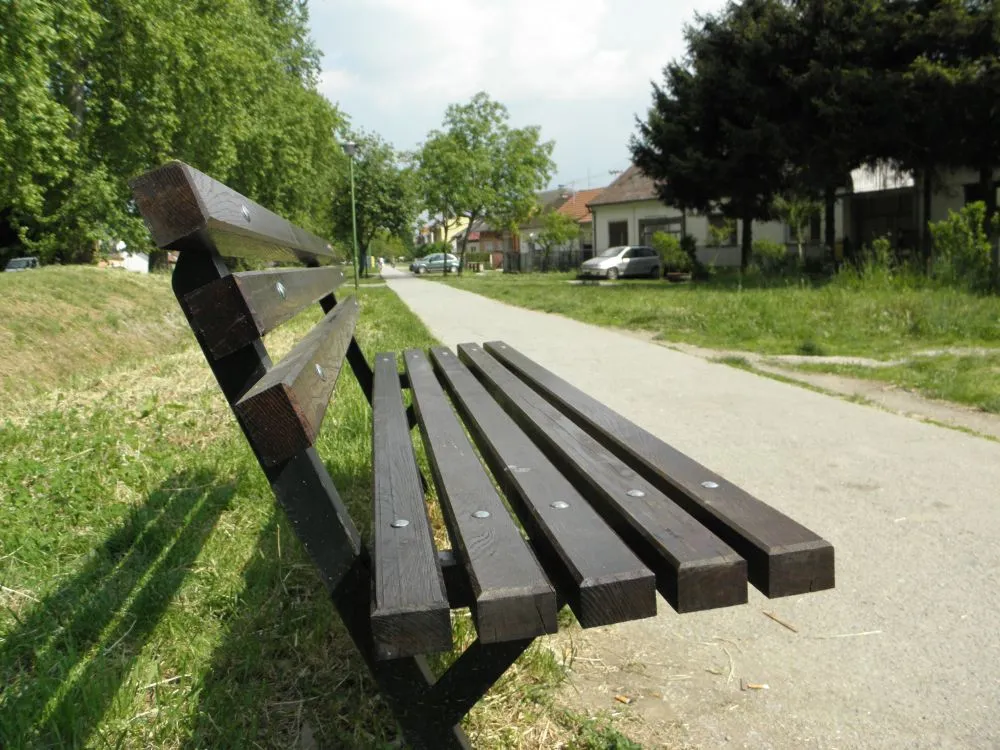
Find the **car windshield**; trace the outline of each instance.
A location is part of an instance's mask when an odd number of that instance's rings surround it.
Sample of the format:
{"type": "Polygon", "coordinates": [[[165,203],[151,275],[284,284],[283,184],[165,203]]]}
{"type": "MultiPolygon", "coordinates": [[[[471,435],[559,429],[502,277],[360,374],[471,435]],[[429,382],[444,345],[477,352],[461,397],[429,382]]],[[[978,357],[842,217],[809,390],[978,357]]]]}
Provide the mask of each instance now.
{"type": "Polygon", "coordinates": [[[616,256],[620,254],[625,248],[624,246],[619,246],[617,247],[611,247],[599,254],[599,257],[607,258],[616,256]]]}

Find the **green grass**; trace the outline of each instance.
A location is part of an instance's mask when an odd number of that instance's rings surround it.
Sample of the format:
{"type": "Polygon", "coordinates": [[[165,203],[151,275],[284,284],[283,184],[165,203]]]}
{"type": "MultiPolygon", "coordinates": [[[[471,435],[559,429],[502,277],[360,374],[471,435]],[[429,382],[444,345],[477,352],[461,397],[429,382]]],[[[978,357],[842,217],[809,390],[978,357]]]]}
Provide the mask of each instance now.
{"type": "Polygon", "coordinates": [[[862,284],[838,280],[820,284],[803,279],[770,281],[757,276],[742,278],[725,274],[708,283],[672,284],[661,281],[626,281],[604,286],[569,284],[570,274],[497,274],[484,277],[448,278],[447,283],[509,303],[541,311],[562,314],[585,322],[649,332],[667,340],[714,348],[735,349],[771,354],[862,355],[883,359],[926,348],[942,346],[1000,346],[1000,298],[974,295],[960,290],[908,284],[862,284]]]}
{"type": "MultiPolygon", "coordinates": [[[[397,738],[397,730],[307,558],[289,528],[189,334],[177,337],[153,360],[132,334],[107,344],[127,367],[109,368],[105,359],[89,360],[81,370],[46,374],[57,387],[29,400],[3,400],[0,415],[0,745],[4,748],[283,748],[315,745],[334,748],[388,748],[397,738]]],[[[565,673],[552,651],[536,644],[521,658],[465,723],[478,748],[541,748],[582,738],[575,748],[629,747],[592,741],[584,720],[569,719],[553,700],[565,673]]],[[[356,381],[348,376],[340,379],[317,446],[362,532],[370,528],[370,413],[356,381]]],[[[425,328],[387,288],[364,291],[358,337],[367,354],[435,343],[425,328]]],[[[171,304],[167,277],[109,277],[87,269],[54,269],[27,281],[48,279],[51,288],[74,287],[72,305],[81,306],[75,287],[90,282],[95,306],[112,294],[100,284],[135,284],[145,312],[128,317],[136,331],[161,317],[160,301],[171,304]]],[[[319,317],[315,312],[273,333],[267,345],[278,356],[319,317]]],[[[455,629],[461,644],[473,637],[467,614],[458,614],[455,629]]],[[[74,329],[52,334],[56,347],[71,346],[74,329]]]]}
{"type": "Polygon", "coordinates": [[[801,365],[795,368],[800,371],[829,373],[890,383],[916,391],[924,396],[951,401],[993,413],[1000,413],[1000,352],[986,355],[946,355],[914,357],[905,364],[877,368],[857,366],[821,364],[801,365]]]}
{"type": "Polygon", "coordinates": [[[168,277],[159,274],[141,275],[120,270],[81,266],[47,267],[25,273],[0,273],[0,399],[25,398],[58,387],[69,388],[81,378],[112,367],[121,367],[153,355],[178,351],[186,340],[186,325],[170,289],[168,277]]]}

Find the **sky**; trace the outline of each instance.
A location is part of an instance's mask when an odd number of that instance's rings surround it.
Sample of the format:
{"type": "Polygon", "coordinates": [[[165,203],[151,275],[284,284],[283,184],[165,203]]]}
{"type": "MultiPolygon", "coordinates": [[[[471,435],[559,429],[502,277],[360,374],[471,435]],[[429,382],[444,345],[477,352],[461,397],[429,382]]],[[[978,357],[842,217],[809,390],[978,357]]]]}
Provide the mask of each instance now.
{"type": "Polygon", "coordinates": [[[543,140],[554,140],[556,169],[549,186],[565,185],[577,190],[606,185],[629,164],[628,139],[635,131],[635,117],[644,115],[651,101],[651,81],[661,81],[664,64],[684,54],[683,27],[699,13],[717,12],[725,0],[309,0],[312,34],[323,55],[320,91],[350,116],[353,127],[376,132],[400,150],[414,150],[442,121],[447,104],[467,102],[479,90],[508,106],[511,126],[539,125],[543,140]]]}

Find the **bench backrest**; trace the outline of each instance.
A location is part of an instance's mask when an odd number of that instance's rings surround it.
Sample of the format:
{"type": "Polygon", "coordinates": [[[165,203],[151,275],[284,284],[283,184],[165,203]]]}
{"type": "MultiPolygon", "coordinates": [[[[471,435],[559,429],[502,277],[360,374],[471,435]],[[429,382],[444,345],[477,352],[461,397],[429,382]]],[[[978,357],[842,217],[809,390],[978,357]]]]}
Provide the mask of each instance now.
{"type": "Polygon", "coordinates": [[[342,367],[348,361],[370,403],[373,373],[353,337],[360,308],[354,296],[339,305],[334,292],[344,279],[342,269],[329,265],[335,260],[331,245],[184,163],[172,162],[131,181],[134,199],[158,247],[181,252],[172,278],[173,290],[215,376],[277,496],[329,588],[333,590],[356,562],[361,551],[360,536],[313,447],[342,367]],[[261,337],[318,301],[326,315],[278,364],[273,364],[261,337]],[[231,272],[223,259],[233,257],[301,264],[306,267],[278,267],[263,271],[231,272]]]}

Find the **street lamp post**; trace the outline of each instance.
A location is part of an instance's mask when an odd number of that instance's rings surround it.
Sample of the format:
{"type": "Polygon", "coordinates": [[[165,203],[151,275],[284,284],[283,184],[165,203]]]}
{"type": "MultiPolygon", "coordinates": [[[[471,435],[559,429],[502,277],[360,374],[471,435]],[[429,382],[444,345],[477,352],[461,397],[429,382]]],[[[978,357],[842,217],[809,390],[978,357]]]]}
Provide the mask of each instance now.
{"type": "Polygon", "coordinates": [[[350,175],[351,197],[353,245],[354,269],[354,279],[356,292],[358,291],[359,281],[359,264],[356,213],[354,176],[354,158],[357,152],[357,144],[354,142],[345,142],[342,146],[350,161],[350,175]]]}

